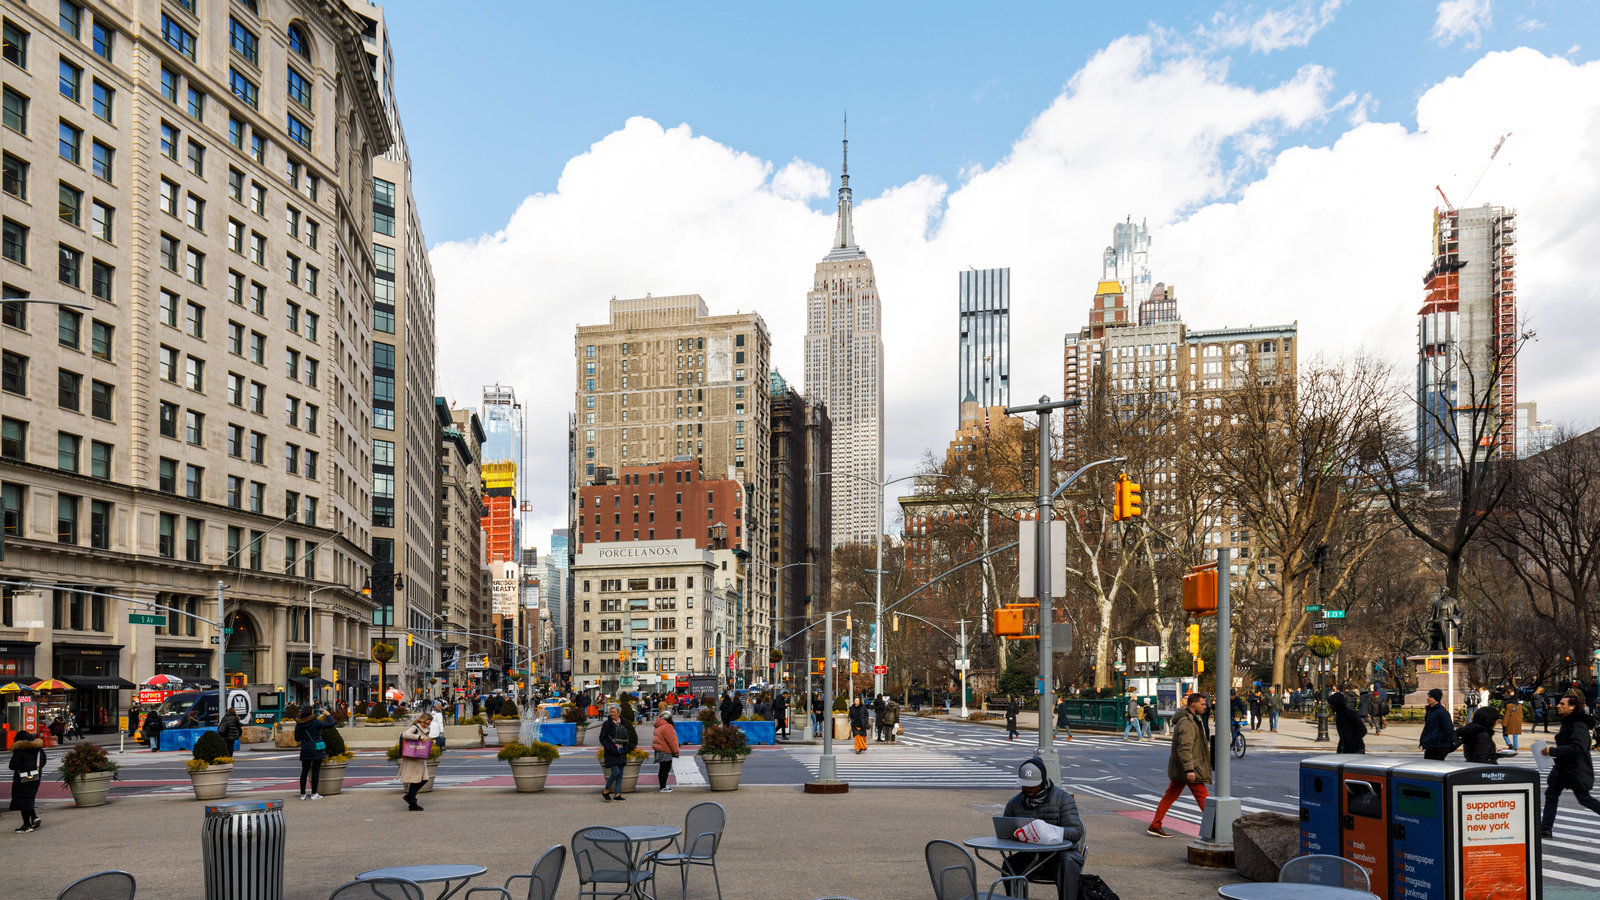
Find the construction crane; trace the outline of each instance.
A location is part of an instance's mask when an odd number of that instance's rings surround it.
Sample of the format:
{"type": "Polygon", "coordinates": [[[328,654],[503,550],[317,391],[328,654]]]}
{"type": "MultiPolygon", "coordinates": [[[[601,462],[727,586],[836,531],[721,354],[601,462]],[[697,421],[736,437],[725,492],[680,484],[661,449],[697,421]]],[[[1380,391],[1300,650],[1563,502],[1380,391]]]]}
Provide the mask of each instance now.
{"type": "Polygon", "coordinates": [[[1492,150],[1488,160],[1469,189],[1468,193],[1463,201],[1464,204],[1471,199],[1477,187],[1506,141],[1512,134],[1508,132],[1501,136],[1492,150]]]}
{"type": "Polygon", "coordinates": [[[1455,214],[1455,209],[1451,203],[1440,185],[1436,184],[1435,188],[1443,200],[1447,211],[1452,214],[1455,214]]]}

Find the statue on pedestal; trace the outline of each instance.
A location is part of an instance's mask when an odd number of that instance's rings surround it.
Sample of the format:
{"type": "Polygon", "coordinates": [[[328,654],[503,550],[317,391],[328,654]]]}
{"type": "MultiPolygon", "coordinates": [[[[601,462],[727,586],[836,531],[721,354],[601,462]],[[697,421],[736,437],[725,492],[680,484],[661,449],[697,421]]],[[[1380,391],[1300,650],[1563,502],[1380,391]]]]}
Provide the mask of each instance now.
{"type": "Polygon", "coordinates": [[[1459,633],[1460,622],[1459,609],[1459,600],[1441,594],[1431,601],[1432,615],[1430,645],[1430,652],[1449,652],[1452,645],[1452,631],[1459,633]]]}

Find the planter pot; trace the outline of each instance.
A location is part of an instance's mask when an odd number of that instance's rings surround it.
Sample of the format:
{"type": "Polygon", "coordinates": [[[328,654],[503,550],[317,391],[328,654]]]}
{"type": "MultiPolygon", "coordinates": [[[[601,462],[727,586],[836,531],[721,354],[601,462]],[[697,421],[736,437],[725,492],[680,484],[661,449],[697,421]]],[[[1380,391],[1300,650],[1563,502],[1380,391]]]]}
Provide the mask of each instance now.
{"type": "Polygon", "coordinates": [[[107,795],[114,773],[107,771],[86,773],[70,783],[69,787],[77,807],[91,807],[105,804],[107,795]]]}
{"type": "Polygon", "coordinates": [[[216,800],[226,796],[229,778],[233,767],[232,763],[231,764],[212,765],[202,770],[189,773],[196,800],[216,800]]]}
{"type": "Polygon", "coordinates": [[[550,767],[550,762],[532,758],[523,758],[509,761],[517,792],[522,793],[543,792],[550,767]]]}
{"type": "Polygon", "coordinates": [[[634,793],[636,788],[643,760],[639,761],[629,761],[624,763],[621,789],[621,793],[634,793]]]}
{"type": "Polygon", "coordinates": [[[319,777],[319,792],[324,796],[336,795],[342,792],[342,785],[349,763],[335,763],[324,760],[319,777]]]}
{"type": "Polygon", "coordinates": [[[435,784],[435,778],[438,767],[438,760],[428,760],[426,764],[427,780],[420,789],[419,792],[432,792],[435,784]]]}
{"type": "Polygon", "coordinates": [[[575,745],[580,746],[584,745],[588,724],[575,724],[575,745]]]}
{"type": "Polygon", "coordinates": [[[382,728],[386,727],[390,728],[395,727],[396,723],[392,720],[388,721],[366,719],[361,722],[362,727],[377,727],[382,728]]]}
{"type": "Polygon", "coordinates": [[[494,725],[498,738],[502,746],[517,740],[520,734],[521,722],[519,718],[509,720],[495,720],[494,725]]]}
{"type": "Polygon", "coordinates": [[[731,791],[738,789],[744,757],[729,759],[702,756],[701,760],[704,764],[711,791],[731,791]]]}

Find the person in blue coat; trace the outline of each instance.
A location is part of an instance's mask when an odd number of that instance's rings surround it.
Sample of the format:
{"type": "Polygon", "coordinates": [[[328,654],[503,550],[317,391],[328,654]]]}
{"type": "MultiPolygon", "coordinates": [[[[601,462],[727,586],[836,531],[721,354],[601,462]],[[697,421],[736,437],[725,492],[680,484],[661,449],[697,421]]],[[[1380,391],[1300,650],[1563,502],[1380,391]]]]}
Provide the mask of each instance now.
{"type": "Polygon", "coordinates": [[[301,771],[299,781],[300,800],[319,800],[323,797],[318,792],[321,765],[327,754],[322,735],[323,729],[332,725],[331,718],[319,707],[314,709],[307,707],[296,718],[294,736],[299,745],[299,756],[301,763],[301,771]],[[307,789],[308,776],[310,787],[309,793],[307,789]]]}
{"type": "Polygon", "coordinates": [[[1443,691],[1435,687],[1427,693],[1425,720],[1419,743],[1427,760],[1443,760],[1457,745],[1454,726],[1449,711],[1442,706],[1443,691]]]}

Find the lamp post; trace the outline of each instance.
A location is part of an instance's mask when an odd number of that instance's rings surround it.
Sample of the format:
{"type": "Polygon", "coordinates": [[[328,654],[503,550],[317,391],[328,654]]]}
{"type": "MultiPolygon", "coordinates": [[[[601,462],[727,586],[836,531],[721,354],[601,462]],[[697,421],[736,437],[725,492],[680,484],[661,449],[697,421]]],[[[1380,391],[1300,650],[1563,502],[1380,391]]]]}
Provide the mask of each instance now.
{"type": "MultiPolygon", "coordinates": [[[[382,608],[384,612],[380,615],[382,631],[381,644],[387,646],[387,629],[392,618],[393,602],[393,591],[404,591],[404,578],[403,573],[387,572],[368,575],[362,590],[363,594],[371,598],[380,585],[388,581],[390,589],[385,594],[387,601],[382,608]]],[[[381,701],[387,691],[386,670],[387,659],[378,659],[380,667],[380,674],[378,694],[381,701]]]]}

